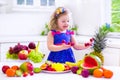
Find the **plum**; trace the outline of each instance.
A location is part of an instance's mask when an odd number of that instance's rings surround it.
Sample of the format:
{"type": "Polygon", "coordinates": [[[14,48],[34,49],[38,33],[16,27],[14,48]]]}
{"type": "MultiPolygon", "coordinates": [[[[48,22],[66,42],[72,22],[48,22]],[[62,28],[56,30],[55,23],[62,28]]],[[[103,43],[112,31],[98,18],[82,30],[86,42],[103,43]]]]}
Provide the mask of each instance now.
{"type": "Polygon", "coordinates": [[[36,47],[35,43],[34,42],[30,42],[28,45],[29,48],[31,49],[35,49],[36,47]]]}
{"type": "Polygon", "coordinates": [[[71,69],[71,70],[75,75],[76,73],[79,68],[78,66],[73,66],[71,69]]]}
{"type": "Polygon", "coordinates": [[[89,70],[85,69],[83,69],[81,73],[82,77],[86,78],[90,75],[89,70]]]}

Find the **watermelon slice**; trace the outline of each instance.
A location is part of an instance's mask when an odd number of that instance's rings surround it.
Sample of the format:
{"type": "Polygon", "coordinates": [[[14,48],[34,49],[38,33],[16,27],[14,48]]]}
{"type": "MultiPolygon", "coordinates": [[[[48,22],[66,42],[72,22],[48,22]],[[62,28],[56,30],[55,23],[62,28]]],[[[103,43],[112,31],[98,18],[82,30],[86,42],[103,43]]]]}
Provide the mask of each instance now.
{"type": "Polygon", "coordinates": [[[91,75],[93,71],[93,70],[97,68],[101,67],[102,63],[99,57],[96,56],[92,54],[88,54],[90,55],[86,55],[83,60],[83,64],[82,62],[81,66],[83,69],[87,69],[90,70],[91,75]]]}

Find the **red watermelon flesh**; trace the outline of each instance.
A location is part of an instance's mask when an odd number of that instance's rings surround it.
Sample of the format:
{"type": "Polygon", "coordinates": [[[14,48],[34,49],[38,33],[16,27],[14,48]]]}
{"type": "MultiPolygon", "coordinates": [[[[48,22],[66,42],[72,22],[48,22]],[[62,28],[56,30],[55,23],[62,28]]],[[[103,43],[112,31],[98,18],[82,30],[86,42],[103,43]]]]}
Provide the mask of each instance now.
{"type": "Polygon", "coordinates": [[[87,55],[86,57],[85,55],[84,62],[82,65],[82,67],[87,69],[91,69],[101,66],[99,64],[99,60],[96,59],[98,59],[97,56],[91,55],[87,55]]]}
{"type": "Polygon", "coordinates": [[[85,61],[84,67],[86,65],[88,67],[94,67],[98,65],[97,61],[93,58],[89,56],[87,56],[84,61],[85,61]]]}

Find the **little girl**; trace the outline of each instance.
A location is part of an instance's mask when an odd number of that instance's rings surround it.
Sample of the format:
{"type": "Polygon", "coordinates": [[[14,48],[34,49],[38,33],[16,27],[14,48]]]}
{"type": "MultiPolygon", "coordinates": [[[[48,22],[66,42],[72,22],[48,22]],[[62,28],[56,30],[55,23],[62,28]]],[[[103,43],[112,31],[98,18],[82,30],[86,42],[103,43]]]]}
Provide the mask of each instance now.
{"type": "Polygon", "coordinates": [[[73,35],[74,35],[74,32],[70,30],[68,30],[69,26],[69,11],[63,7],[60,7],[56,9],[51,18],[49,28],[50,26],[50,32],[48,33],[47,40],[47,44],[48,48],[50,51],[50,53],[47,60],[55,62],[65,63],[67,61],[71,62],[75,62],[75,58],[73,52],[71,48],[72,47],[77,50],[85,49],[89,47],[91,43],[91,42],[88,43],[84,45],[81,45],[77,43],[73,35]]]}

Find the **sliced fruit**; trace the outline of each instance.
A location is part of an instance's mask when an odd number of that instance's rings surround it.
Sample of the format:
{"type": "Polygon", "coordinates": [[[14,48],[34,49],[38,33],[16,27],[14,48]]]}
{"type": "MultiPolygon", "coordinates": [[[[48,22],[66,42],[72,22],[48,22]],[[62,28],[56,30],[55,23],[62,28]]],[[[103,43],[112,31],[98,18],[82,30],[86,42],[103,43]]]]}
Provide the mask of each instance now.
{"type": "Polygon", "coordinates": [[[60,71],[64,71],[65,70],[65,66],[63,64],[59,63],[54,63],[51,65],[51,69],[52,68],[59,72],[60,71]]]}
{"type": "Polygon", "coordinates": [[[91,72],[89,73],[92,74],[94,69],[99,68],[101,67],[102,63],[99,57],[98,57],[94,55],[90,54],[91,55],[86,55],[83,60],[83,64],[82,62],[81,66],[83,69],[87,69],[91,72]]]}
{"type": "Polygon", "coordinates": [[[42,70],[46,70],[48,66],[49,65],[45,63],[40,66],[40,67],[42,70]]]}
{"type": "Polygon", "coordinates": [[[72,68],[68,65],[63,65],[65,66],[65,70],[70,70],[72,68]]]}

